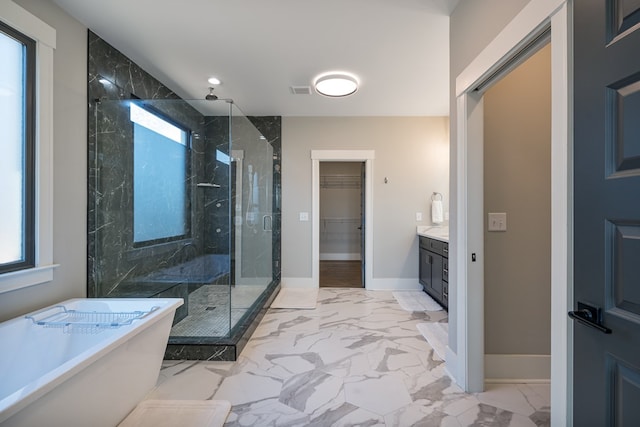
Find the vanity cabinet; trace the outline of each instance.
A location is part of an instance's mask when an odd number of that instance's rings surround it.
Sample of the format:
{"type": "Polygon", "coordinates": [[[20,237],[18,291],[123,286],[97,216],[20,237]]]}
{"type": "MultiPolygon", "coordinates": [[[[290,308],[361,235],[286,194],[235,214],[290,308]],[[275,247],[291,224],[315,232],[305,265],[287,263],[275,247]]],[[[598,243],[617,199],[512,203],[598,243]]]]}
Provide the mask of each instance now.
{"type": "Polygon", "coordinates": [[[435,239],[419,236],[420,241],[419,248],[419,280],[426,292],[446,309],[448,306],[448,243],[435,239]]]}

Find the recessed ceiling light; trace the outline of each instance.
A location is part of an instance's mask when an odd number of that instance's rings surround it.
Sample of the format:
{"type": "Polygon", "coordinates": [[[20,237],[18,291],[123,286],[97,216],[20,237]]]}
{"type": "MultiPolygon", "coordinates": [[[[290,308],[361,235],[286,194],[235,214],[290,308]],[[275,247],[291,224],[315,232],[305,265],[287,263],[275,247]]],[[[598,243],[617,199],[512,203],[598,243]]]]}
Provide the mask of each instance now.
{"type": "Polygon", "coordinates": [[[218,78],[214,77],[210,77],[208,80],[209,83],[213,85],[217,85],[221,84],[221,82],[218,78]]]}
{"type": "Polygon", "coordinates": [[[358,81],[356,77],[348,73],[336,72],[329,73],[326,73],[316,78],[314,82],[314,87],[319,94],[330,97],[344,97],[355,93],[358,89],[358,81]]]}

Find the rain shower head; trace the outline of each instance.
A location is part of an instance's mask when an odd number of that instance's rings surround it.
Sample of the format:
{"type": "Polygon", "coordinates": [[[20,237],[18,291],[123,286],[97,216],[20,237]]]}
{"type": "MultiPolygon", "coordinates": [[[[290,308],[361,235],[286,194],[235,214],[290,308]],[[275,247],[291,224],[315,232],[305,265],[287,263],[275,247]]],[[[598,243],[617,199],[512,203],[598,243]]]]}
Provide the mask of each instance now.
{"type": "Polygon", "coordinates": [[[213,87],[209,87],[209,95],[208,93],[205,97],[205,100],[211,101],[219,99],[218,98],[218,96],[214,94],[213,93],[214,89],[213,87]]]}

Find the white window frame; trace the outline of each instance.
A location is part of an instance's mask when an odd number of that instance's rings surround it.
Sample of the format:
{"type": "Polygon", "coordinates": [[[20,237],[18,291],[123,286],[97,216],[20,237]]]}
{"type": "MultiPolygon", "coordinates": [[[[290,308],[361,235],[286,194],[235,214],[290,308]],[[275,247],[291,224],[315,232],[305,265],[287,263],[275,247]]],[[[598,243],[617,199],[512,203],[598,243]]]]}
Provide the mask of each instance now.
{"type": "Polygon", "coordinates": [[[53,117],[53,57],[56,44],[56,30],[11,1],[0,3],[0,20],[15,29],[36,41],[36,103],[35,120],[36,124],[35,139],[35,223],[35,264],[33,268],[0,274],[0,293],[7,292],[52,281],[53,271],[57,265],[53,263],[53,117]]]}

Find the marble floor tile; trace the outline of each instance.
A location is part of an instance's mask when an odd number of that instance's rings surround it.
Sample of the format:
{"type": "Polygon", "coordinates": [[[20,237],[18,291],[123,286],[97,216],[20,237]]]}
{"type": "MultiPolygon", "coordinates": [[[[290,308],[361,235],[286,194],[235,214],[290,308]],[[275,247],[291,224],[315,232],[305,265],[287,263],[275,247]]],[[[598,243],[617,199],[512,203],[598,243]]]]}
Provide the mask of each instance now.
{"type": "Polygon", "coordinates": [[[412,400],[401,378],[397,376],[388,375],[375,378],[371,378],[366,376],[359,378],[350,378],[345,381],[344,388],[346,401],[356,406],[377,414],[383,416],[395,411],[412,403],[412,400]]]}
{"type": "Polygon", "coordinates": [[[431,346],[417,330],[416,324],[427,322],[446,322],[447,312],[410,313],[402,310],[390,292],[359,289],[320,288],[317,307],[312,310],[295,310],[281,309],[268,311],[236,362],[165,361],[156,387],[148,396],[154,399],[226,399],[233,405],[225,426],[378,426],[393,427],[548,426],[550,417],[549,386],[538,384],[488,384],[485,393],[465,394],[446,374],[444,361],[435,354],[431,346]]]}
{"type": "Polygon", "coordinates": [[[513,412],[529,416],[534,413],[535,409],[522,391],[520,387],[514,387],[508,384],[486,384],[484,392],[478,394],[478,398],[481,403],[494,406],[513,412]]]}

